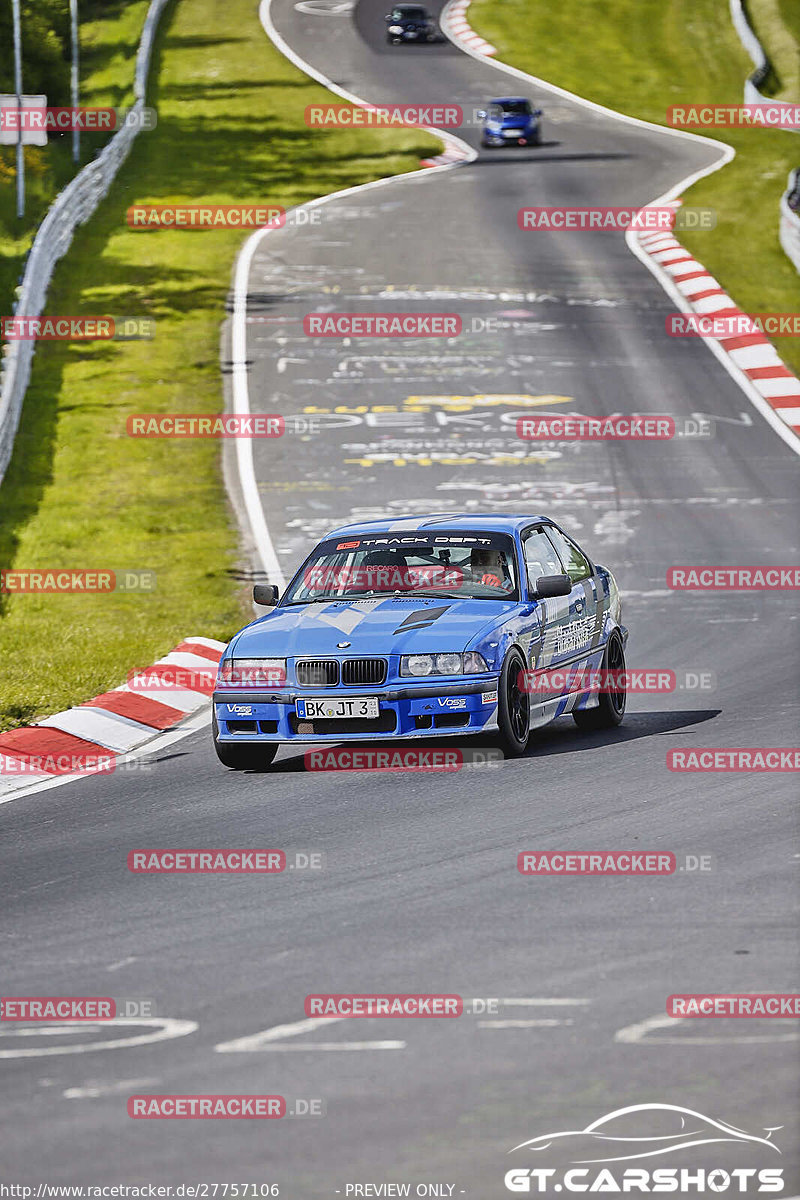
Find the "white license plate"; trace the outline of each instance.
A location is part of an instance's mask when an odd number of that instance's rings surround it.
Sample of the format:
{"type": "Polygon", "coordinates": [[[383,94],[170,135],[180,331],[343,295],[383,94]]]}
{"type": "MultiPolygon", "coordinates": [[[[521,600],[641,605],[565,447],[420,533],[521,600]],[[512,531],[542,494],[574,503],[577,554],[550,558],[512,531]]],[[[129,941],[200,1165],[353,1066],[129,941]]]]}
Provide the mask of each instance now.
{"type": "Polygon", "coordinates": [[[350,697],[345,699],[321,698],[297,699],[296,704],[296,714],[298,718],[308,719],[363,718],[370,719],[379,718],[379,697],[350,697]]]}

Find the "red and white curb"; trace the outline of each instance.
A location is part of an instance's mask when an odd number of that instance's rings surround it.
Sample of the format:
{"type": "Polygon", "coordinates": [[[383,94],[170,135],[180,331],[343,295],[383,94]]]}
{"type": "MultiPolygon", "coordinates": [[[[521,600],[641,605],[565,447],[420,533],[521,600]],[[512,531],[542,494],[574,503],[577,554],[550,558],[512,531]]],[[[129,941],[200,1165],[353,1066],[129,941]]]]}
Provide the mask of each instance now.
{"type": "MultiPolygon", "coordinates": [[[[676,291],[681,298],[683,311],[712,318],[745,316],[734,301],[707,270],[678,240],[672,232],[631,232],[628,241],[634,241],[656,270],[667,277],[668,291],[676,291]]],[[[757,332],[752,334],[723,336],[703,339],[718,344],[718,356],[725,357],[744,377],[758,395],[796,436],[800,436],[800,380],[781,359],[774,347],[764,334],[757,332]]],[[[669,206],[677,209],[682,201],[671,201],[669,206]]]]}
{"type": "Polygon", "coordinates": [[[464,148],[464,144],[457,140],[446,142],[445,152],[436,156],[420,160],[423,167],[434,167],[462,162],[472,161],[475,157],[473,152],[464,148]]]}
{"type": "Polygon", "coordinates": [[[471,0],[456,0],[442,14],[441,27],[446,36],[457,45],[488,56],[496,54],[498,49],[479,35],[470,26],[466,18],[466,13],[471,0]]]}
{"type": "Polygon", "coordinates": [[[213,688],[217,665],[226,643],[202,637],[187,637],[172,651],[152,666],[135,674],[153,679],[174,677],[177,668],[186,687],[146,687],[123,684],[80,705],[48,717],[36,724],[0,733],[0,797],[49,779],[65,780],[115,768],[119,759],[190,718],[206,707],[213,688]],[[64,770],[65,765],[77,763],[86,764],[78,771],[64,770]]]}

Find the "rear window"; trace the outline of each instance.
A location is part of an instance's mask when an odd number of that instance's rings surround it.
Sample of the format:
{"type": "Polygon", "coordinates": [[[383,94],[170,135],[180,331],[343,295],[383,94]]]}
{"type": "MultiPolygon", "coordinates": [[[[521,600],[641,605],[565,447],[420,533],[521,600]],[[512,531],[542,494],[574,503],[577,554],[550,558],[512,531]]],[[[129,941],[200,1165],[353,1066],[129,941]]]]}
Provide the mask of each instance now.
{"type": "Polygon", "coordinates": [[[532,109],[529,101],[507,101],[500,104],[496,104],[491,106],[490,110],[493,116],[512,115],[531,115],[532,109]]]}

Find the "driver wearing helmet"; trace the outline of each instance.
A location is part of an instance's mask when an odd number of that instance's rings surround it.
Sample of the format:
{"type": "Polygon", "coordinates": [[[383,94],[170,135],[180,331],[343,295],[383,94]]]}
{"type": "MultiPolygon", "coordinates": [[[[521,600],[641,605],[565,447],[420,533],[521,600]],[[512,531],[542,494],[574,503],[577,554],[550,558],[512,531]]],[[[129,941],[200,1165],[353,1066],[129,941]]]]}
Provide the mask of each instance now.
{"type": "Polygon", "coordinates": [[[485,586],[492,587],[505,592],[513,591],[513,583],[508,568],[505,554],[501,551],[489,548],[480,548],[476,547],[471,550],[470,559],[470,572],[473,580],[478,582],[485,586]]]}

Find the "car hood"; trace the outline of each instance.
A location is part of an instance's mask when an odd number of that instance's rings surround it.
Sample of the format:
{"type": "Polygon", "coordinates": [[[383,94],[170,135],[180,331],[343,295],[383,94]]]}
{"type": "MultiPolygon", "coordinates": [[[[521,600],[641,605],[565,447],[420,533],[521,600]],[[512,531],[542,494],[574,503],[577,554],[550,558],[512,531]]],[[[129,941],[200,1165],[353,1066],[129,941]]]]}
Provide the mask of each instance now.
{"type": "Polygon", "coordinates": [[[386,655],[394,653],[461,651],[484,629],[501,622],[516,608],[518,602],[471,599],[399,599],[390,597],[363,600],[324,602],[277,609],[244,629],[231,644],[231,652],[236,658],[341,655],[344,651],[356,655],[386,655]]]}

